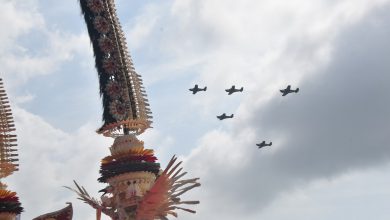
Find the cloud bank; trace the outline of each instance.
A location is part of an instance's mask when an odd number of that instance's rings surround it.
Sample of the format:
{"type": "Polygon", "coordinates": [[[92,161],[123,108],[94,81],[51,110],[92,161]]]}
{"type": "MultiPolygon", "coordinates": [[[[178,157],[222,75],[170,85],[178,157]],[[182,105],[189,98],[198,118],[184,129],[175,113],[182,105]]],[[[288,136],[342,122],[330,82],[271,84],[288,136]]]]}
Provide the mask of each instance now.
{"type": "MultiPolygon", "coordinates": [[[[390,201],[382,195],[389,195],[385,188],[389,159],[389,121],[390,105],[387,101],[390,82],[389,49],[389,1],[381,0],[308,1],[300,0],[288,3],[284,1],[263,1],[174,0],[161,3],[150,1],[140,4],[132,18],[122,14],[129,44],[138,72],[144,76],[154,115],[156,128],[143,136],[147,146],[157,148],[158,156],[164,163],[173,153],[180,153],[186,162],[185,168],[193,176],[200,176],[203,186],[190,196],[201,200],[197,215],[180,214],[181,219],[289,219],[302,219],[320,215],[324,219],[361,219],[375,212],[378,220],[386,219],[390,213],[382,207],[390,201]],[[206,84],[209,90],[206,96],[189,96],[184,92],[195,83],[206,84]],[[222,91],[233,84],[246,87],[243,94],[229,97],[222,91]],[[301,88],[299,93],[281,97],[278,90],[290,84],[301,88]],[[214,117],[222,111],[235,114],[235,120],[219,122],[214,117]],[[269,139],[275,144],[271,147],[258,150],[254,143],[269,139]],[[353,203],[352,194],[356,194],[360,200],[372,201],[376,206],[363,208],[362,202],[353,203]],[[333,203],[350,211],[344,214],[333,203]],[[357,186],[365,186],[367,195],[361,192],[357,186]]],[[[10,30],[0,33],[0,62],[13,104],[20,149],[21,170],[6,181],[19,194],[26,209],[23,218],[29,219],[43,213],[61,208],[66,201],[74,201],[75,219],[94,219],[94,212],[88,206],[75,201],[75,195],[60,187],[76,179],[93,194],[103,187],[97,183],[99,161],[108,151],[111,140],[97,136],[92,132],[98,127],[100,106],[92,56],[86,32],[64,29],[56,23],[59,15],[70,16],[68,9],[56,9],[57,15],[41,12],[49,10],[35,1],[16,2],[4,1],[0,10],[0,22],[10,30]]],[[[129,1],[118,1],[125,7],[129,1]]]]}

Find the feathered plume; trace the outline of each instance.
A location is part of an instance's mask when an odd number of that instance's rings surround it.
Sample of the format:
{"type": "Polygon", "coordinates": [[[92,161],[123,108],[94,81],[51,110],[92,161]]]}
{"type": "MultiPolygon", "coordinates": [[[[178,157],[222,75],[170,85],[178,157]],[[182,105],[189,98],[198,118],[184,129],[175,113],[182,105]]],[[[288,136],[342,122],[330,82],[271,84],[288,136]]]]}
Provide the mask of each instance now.
{"type": "Polygon", "coordinates": [[[89,205],[95,209],[99,212],[102,212],[107,215],[111,217],[113,217],[117,214],[115,214],[115,210],[110,209],[102,205],[101,202],[94,198],[90,196],[84,187],[78,185],[76,181],[74,181],[75,185],[76,185],[77,189],[74,189],[70,187],[64,186],[66,188],[76,193],[79,197],[78,199],[84,202],[89,205]]]}
{"type": "Polygon", "coordinates": [[[200,183],[196,182],[200,179],[198,178],[184,180],[180,180],[187,172],[182,172],[182,168],[179,168],[182,162],[176,163],[177,158],[174,156],[169,163],[167,167],[163,172],[158,178],[151,189],[144,197],[140,204],[138,206],[137,211],[136,220],[142,220],[163,219],[167,219],[166,216],[171,215],[177,217],[177,213],[173,210],[180,209],[188,212],[195,213],[193,210],[181,207],[179,206],[185,204],[190,205],[199,203],[199,201],[181,201],[180,196],[186,192],[196,187],[200,187],[200,183]]]}

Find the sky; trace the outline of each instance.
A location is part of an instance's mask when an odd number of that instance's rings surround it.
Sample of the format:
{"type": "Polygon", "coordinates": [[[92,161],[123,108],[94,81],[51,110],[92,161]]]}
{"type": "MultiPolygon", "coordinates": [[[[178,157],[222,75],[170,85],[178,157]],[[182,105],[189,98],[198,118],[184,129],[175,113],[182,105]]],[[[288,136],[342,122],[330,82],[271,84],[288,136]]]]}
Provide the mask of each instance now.
{"type": "MultiPolygon", "coordinates": [[[[184,167],[190,177],[200,177],[201,187],[190,192],[186,197],[200,200],[196,215],[179,212],[179,219],[186,220],[204,219],[331,220],[388,220],[390,216],[390,96],[388,92],[390,88],[390,0],[291,0],[165,0],[116,0],[118,14],[125,32],[130,52],[137,72],[142,75],[154,117],[153,127],[140,136],[146,147],[154,149],[163,168],[174,154],[184,161],[184,167]],[[279,90],[288,86],[299,87],[299,93],[282,97],[279,90]],[[193,95],[187,90],[195,84],[208,87],[207,91],[193,95]],[[224,90],[232,85],[245,88],[243,92],[228,96],[224,90]],[[219,121],[215,116],[223,113],[235,115],[233,119],[219,121]],[[274,145],[259,150],[255,144],[264,141],[272,141],[274,145]]],[[[77,0],[58,1],[46,0],[0,0],[0,76],[4,81],[13,111],[18,136],[20,171],[4,180],[19,196],[25,210],[21,219],[31,219],[39,215],[65,207],[66,202],[73,202],[74,219],[94,220],[95,211],[77,199],[77,195],[61,186],[72,186],[74,179],[94,196],[99,197],[98,191],[106,186],[97,182],[100,160],[107,155],[113,140],[96,134],[95,130],[101,126],[102,109],[92,50],[77,0]]]]}

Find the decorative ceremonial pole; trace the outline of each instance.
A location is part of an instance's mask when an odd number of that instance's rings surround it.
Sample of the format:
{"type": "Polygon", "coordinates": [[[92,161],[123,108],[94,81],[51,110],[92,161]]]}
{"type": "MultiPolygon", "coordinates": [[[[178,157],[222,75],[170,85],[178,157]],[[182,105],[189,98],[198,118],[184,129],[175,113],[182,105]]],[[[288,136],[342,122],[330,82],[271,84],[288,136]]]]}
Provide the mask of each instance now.
{"type": "Polygon", "coordinates": [[[16,141],[16,135],[11,132],[15,132],[15,128],[11,110],[7,96],[5,91],[3,85],[2,79],[0,77],[0,220],[15,220],[16,218],[23,210],[19,201],[19,199],[16,195],[16,192],[13,192],[6,190],[7,185],[1,182],[2,179],[10,175],[15,171],[17,171],[19,166],[16,162],[18,161],[15,147],[17,146],[16,141]]]}
{"type": "Polygon", "coordinates": [[[141,76],[136,73],[128,51],[125,38],[117,17],[114,0],[80,0],[81,9],[83,13],[94,52],[97,72],[99,77],[100,89],[103,105],[103,126],[96,132],[105,136],[115,138],[114,142],[110,149],[111,155],[102,159],[100,171],[101,177],[97,180],[107,184],[100,201],[89,196],[86,190],[75,182],[77,189],[71,189],[79,195],[80,199],[92,206],[97,212],[97,219],[100,219],[101,213],[108,215],[114,220],[142,220],[167,219],[168,214],[177,217],[176,209],[180,209],[188,212],[195,213],[195,211],[179,206],[197,204],[199,201],[181,201],[180,196],[184,193],[200,185],[197,178],[182,180],[182,177],[187,174],[180,167],[180,163],[174,155],[165,170],[161,170],[156,158],[152,149],[145,149],[143,142],[137,139],[137,135],[143,133],[151,124],[151,113],[145,91],[142,83],[141,76]]]}

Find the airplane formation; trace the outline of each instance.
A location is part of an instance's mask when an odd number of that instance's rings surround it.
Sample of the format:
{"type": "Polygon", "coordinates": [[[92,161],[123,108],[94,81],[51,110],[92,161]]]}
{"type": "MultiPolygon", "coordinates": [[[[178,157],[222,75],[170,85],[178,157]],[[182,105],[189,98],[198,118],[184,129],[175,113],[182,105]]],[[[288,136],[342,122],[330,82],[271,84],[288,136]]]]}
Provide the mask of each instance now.
{"type": "MultiPolygon", "coordinates": [[[[288,85],[285,89],[281,89],[280,91],[282,94],[282,96],[285,96],[290,93],[297,93],[299,92],[299,88],[293,89],[291,89],[291,85],[288,85]]],[[[227,95],[232,95],[233,93],[242,92],[244,88],[242,87],[239,89],[235,88],[235,85],[232,85],[232,87],[228,89],[225,89],[225,91],[229,94],[227,95]]],[[[194,87],[189,89],[192,93],[192,94],[196,94],[198,92],[207,90],[207,86],[206,86],[203,88],[199,88],[199,87],[196,83],[194,87]]],[[[216,117],[220,120],[230,119],[234,117],[234,114],[228,115],[225,113],[222,114],[217,116],[216,117]]],[[[267,146],[272,146],[272,141],[268,143],[265,142],[267,141],[263,141],[255,145],[260,149],[267,146]]]]}

